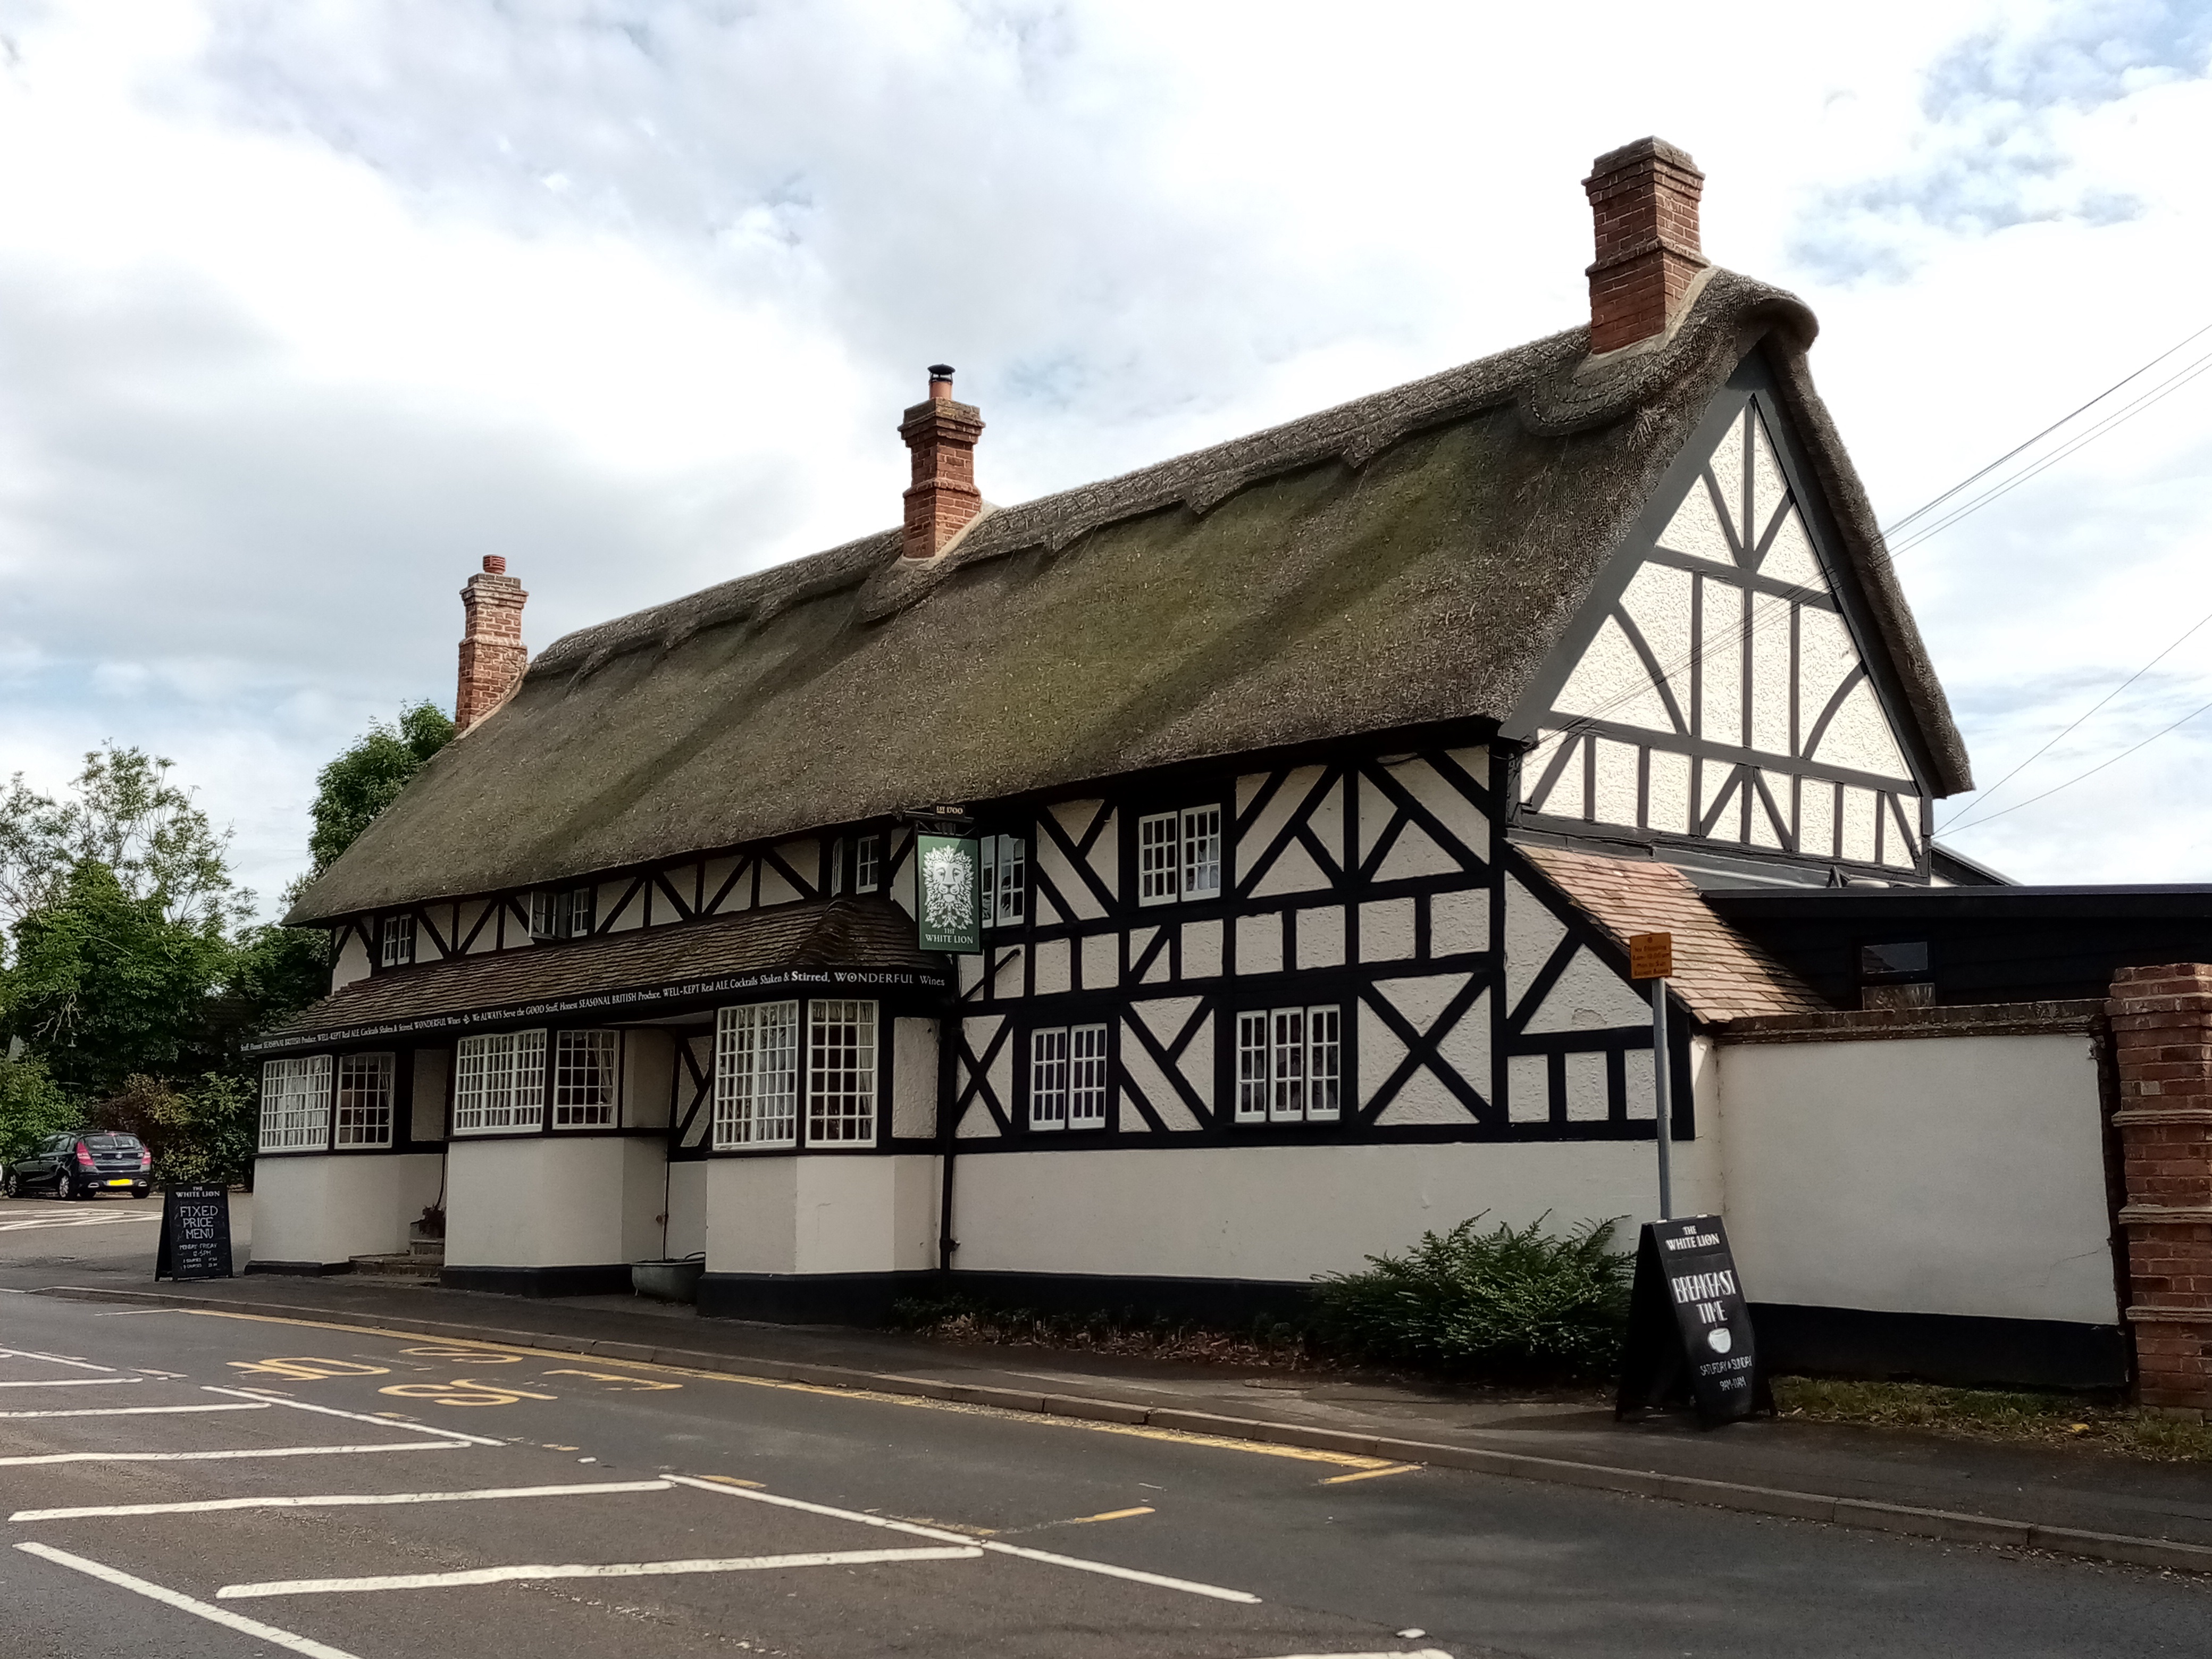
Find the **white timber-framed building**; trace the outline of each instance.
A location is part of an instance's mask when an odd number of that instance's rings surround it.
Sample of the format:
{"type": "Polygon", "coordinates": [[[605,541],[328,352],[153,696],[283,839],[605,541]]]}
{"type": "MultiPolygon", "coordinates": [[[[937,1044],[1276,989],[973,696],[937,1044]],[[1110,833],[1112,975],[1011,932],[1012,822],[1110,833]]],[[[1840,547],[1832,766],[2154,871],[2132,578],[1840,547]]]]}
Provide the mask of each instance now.
{"type": "MultiPolygon", "coordinates": [[[[1753,1299],[1837,1364],[1926,1371],[2002,1328],[2030,1380],[2124,1370],[2090,1017],[2046,996],[2040,1013],[1943,1025],[1910,952],[1826,988],[1704,896],[1736,889],[1873,902],[1988,878],[1931,845],[1931,803],[1971,787],[1966,754],[1850,462],[1807,368],[1816,323],[1796,298],[1705,262],[1690,158],[1649,139],[1598,160],[1590,323],[1295,422],[1059,496],[994,508],[973,482],[981,418],[939,370],[901,428],[915,462],[902,526],[567,636],[522,665],[519,629],[463,647],[466,728],[303,896],[287,921],[333,933],[331,996],[268,1038],[254,1267],[319,1272],[403,1245],[409,1221],[442,1202],[447,1285],[546,1295],[626,1288],[630,1262],[704,1253],[702,1311],[800,1320],[869,1319],[897,1297],[962,1287],[1036,1306],[1130,1306],[1233,1316],[1466,1218],[1648,1218],[1656,1212],[1650,1008],[1626,971],[1629,933],[1671,929],[1682,969],[1671,996],[1677,1208],[1728,1215],[1753,1299]],[[1937,1125],[1900,1107],[1874,1162],[1940,1158],[2034,1118],[2034,1212],[1961,1176],[1947,1224],[1824,1182],[1834,1118],[1805,1109],[1811,1076],[1882,1075],[1921,1043],[1871,1041],[1854,1019],[1985,1042],[2021,1089],[1937,1125]],[[988,860],[982,952],[947,957],[916,944],[915,836],[948,823],[979,835],[988,860]],[[1791,1230],[1831,1216],[1864,1275],[1855,1285],[1791,1230]],[[1953,1269],[1923,1271],[1936,1224],[1961,1241],[1953,1269]]],[[[519,625],[521,590],[501,569],[471,580],[471,614],[519,625]]]]}

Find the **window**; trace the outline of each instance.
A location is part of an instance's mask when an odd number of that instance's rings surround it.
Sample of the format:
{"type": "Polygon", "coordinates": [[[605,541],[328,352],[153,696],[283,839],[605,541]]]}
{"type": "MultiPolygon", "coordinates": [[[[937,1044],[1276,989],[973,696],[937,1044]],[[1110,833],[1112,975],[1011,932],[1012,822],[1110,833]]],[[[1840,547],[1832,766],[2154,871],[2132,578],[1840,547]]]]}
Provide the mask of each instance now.
{"type": "Polygon", "coordinates": [[[615,1125],[619,1060],[617,1034],[611,1030],[568,1030],[557,1033],[555,1050],[553,1127],[610,1127],[615,1125]]]}
{"type": "Polygon", "coordinates": [[[1025,843],[1019,837],[988,836],[981,837],[982,921],[984,927],[1019,925],[1024,918],[1026,884],[1025,843]]]}
{"type": "Polygon", "coordinates": [[[383,1053],[340,1056],[336,1066],[336,1146],[339,1147],[388,1147],[392,1144],[394,1054],[383,1053]]]}
{"type": "Polygon", "coordinates": [[[410,914],[386,916],[381,922],[380,964],[386,967],[410,964],[414,961],[416,917],[410,914]]]}
{"type": "Polygon", "coordinates": [[[1332,1006],[1244,1012],[1238,1016],[1236,1119],[1240,1122],[1334,1121],[1340,1116],[1342,1062],[1340,1010],[1332,1006]]]}
{"type": "Polygon", "coordinates": [[[1097,1127],[1105,1125],[1108,1084],[1107,1026],[1096,1024],[1040,1030],[1032,1032],[1030,1124],[1032,1130],[1097,1127]]]}
{"type": "Polygon", "coordinates": [[[857,894],[872,893],[878,890],[879,884],[881,837],[878,835],[866,835],[858,838],[855,848],[854,890],[857,894]]]}
{"type": "Polygon", "coordinates": [[[546,1036],[543,1030],[462,1038],[456,1048],[453,1127],[455,1134],[539,1128],[543,1123],[546,1036]]]}
{"type": "Polygon", "coordinates": [[[872,1001],[830,999],[809,1001],[807,1139],[810,1144],[870,1144],[875,1137],[877,1005],[872,1001]]]}
{"type": "Polygon", "coordinates": [[[718,1012],[714,1091],[714,1145],[718,1148],[741,1146],[789,1146],[795,1144],[797,1126],[799,1004],[789,1001],[723,1009],[718,1012]]]}
{"type": "Polygon", "coordinates": [[[1218,896],[1221,890],[1222,864],[1221,809],[1216,805],[1144,816],[1138,819],[1138,899],[1142,906],[1218,896]]]}
{"type": "Polygon", "coordinates": [[[259,1142],[259,1150],[265,1152],[306,1149],[322,1150],[328,1146],[332,1066],[331,1057],[327,1054],[274,1060],[264,1063],[259,1142]]]}
{"type": "Polygon", "coordinates": [[[532,939],[544,939],[589,937],[593,930],[595,917],[595,889],[588,885],[566,890],[539,890],[531,894],[530,931],[532,939]]]}

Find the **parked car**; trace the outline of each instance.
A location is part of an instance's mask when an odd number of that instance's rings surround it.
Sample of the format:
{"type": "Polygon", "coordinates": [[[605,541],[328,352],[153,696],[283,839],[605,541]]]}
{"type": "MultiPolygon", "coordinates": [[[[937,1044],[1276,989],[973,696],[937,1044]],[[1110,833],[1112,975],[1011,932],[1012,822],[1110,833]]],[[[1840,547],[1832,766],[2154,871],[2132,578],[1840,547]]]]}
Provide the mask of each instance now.
{"type": "Polygon", "coordinates": [[[30,1155],[0,1170],[0,1195],[14,1197],[41,1190],[64,1200],[95,1196],[102,1193],[127,1191],[132,1197],[145,1197],[150,1190],[150,1154],[136,1137],[112,1133],[69,1134],[47,1137],[30,1155]]]}

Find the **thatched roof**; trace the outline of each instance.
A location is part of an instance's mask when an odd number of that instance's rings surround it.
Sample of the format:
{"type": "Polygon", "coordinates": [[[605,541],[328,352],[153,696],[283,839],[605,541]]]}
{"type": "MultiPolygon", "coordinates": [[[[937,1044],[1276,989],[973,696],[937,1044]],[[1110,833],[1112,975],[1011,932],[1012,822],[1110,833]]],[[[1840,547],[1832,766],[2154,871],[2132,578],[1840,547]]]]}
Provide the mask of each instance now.
{"type": "Polygon", "coordinates": [[[314,922],[404,902],[547,883],[938,803],[986,801],[1176,763],[1441,721],[1505,718],[1723,382],[1762,342],[1845,535],[1846,549],[1910,702],[1907,733],[1943,794],[1968,787],[1964,751],[1907,609],[1876,544],[1867,501],[1804,369],[1816,322],[1793,296],[1715,270],[1673,336],[1589,362],[1582,328],[1097,485],[988,513],[936,560],[902,563],[896,528],[570,635],[542,652],[507,705],[440,754],[299,902],[288,921],[314,922]]]}

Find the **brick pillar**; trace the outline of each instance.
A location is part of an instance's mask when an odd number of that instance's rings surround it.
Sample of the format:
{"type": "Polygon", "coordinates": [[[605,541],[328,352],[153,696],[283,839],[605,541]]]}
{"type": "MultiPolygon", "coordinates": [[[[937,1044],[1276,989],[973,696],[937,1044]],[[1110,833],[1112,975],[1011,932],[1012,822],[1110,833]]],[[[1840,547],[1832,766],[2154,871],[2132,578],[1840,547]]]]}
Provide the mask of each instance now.
{"type": "Polygon", "coordinates": [[[937,554],[981,510],[982,500],[974,481],[974,447],[984,427],[978,408],[951,400],[952,368],[941,364],[930,366],[929,401],[907,409],[899,431],[912,453],[912,486],[904,492],[902,553],[907,558],[927,559],[937,554]]]}
{"type": "Polygon", "coordinates": [[[2187,963],[2119,969],[2109,1000],[2121,1097],[2113,1119],[2121,1136],[2125,1200],[2119,1218],[2126,1238],[2129,1319],[2136,1335],[2139,1401],[2148,1407],[2202,1418],[2212,1407],[2212,965],[2187,963]]]}
{"type": "Polygon", "coordinates": [[[1708,264],[1701,251],[1699,207],[1704,176],[1686,153],[1663,141],[1649,137],[1598,157],[1583,185],[1593,212],[1595,260],[1587,270],[1591,304],[1589,352],[1607,352],[1664,332],[1686,295],[1690,283],[1708,264]]]}
{"type": "Polygon", "coordinates": [[[471,576],[461,592],[465,611],[465,636],[460,643],[455,724],[465,731],[490,713],[526,672],[529,657],[522,639],[521,617],[527,595],[518,580],[505,574],[505,558],[497,556],[484,556],[482,573],[471,576]]]}

